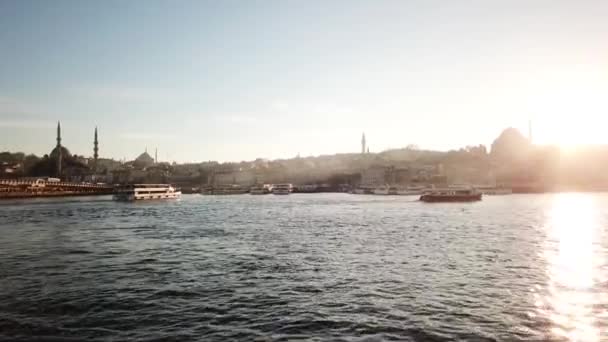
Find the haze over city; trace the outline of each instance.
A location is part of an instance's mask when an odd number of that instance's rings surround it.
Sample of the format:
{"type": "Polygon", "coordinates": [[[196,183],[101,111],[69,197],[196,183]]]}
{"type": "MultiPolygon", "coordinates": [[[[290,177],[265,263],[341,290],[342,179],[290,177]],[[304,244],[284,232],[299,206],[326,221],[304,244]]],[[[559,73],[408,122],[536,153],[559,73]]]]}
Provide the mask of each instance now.
{"type": "Polygon", "coordinates": [[[533,0],[176,0],[0,0],[0,341],[206,341],[608,341],[608,0],[533,0]]]}
{"type": "Polygon", "coordinates": [[[414,144],[426,149],[444,150],[489,143],[506,127],[513,126],[526,133],[529,119],[534,123],[534,143],[567,145],[605,142],[608,83],[607,69],[608,3],[600,1],[574,2],[569,1],[451,2],[356,2],[352,1],[306,2],[267,1],[258,3],[240,2],[167,1],[93,2],[67,1],[0,1],[0,55],[0,149],[44,155],[54,144],[54,126],[61,119],[63,140],[73,153],[90,156],[94,126],[99,126],[101,157],[133,159],[145,149],[159,148],[159,158],[167,161],[246,160],[327,154],[358,151],[361,133],[365,131],[372,152],[414,144]]]}

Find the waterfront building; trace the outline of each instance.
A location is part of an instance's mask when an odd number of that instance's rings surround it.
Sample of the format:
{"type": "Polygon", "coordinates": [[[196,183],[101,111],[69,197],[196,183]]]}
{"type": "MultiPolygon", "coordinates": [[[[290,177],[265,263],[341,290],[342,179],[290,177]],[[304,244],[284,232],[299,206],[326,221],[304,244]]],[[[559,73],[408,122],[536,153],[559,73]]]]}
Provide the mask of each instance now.
{"type": "Polygon", "coordinates": [[[236,171],[220,171],[214,173],[213,178],[212,185],[216,186],[221,185],[228,185],[253,186],[256,182],[257,178],[255,172],[251,170],[238,170],[236,171]]]}
{"type": "Polygon", "coordinates": [[[383,166],[376,166],[368,168],[362,171],[361,176],[361,186],[378,186],[382,185],[387,184],[387,168],[383,166]]]}

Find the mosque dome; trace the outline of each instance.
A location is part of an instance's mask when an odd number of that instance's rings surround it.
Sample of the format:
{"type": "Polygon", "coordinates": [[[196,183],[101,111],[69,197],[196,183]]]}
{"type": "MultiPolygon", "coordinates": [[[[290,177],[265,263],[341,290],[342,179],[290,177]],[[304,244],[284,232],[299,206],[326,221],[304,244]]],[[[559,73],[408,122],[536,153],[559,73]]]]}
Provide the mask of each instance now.
{"type": "Polygon", "coordinates": [[[71,158],[72,155],[68,149],[62,146],[56,146],[51,152],[49,156],[51,160],[52,159],[57,159],[59,156],[59,147],[61,150],[61,154],[62,158],[71,158]]]}
{"type": "Polygon", "coordinates": [[[134,161],[135,164],[146,167],[154,164],[154,160],[146,151],[138,156],[134,161]]]}
{"type": "Polygon", "coordinates": [[[528,152],[531,146],[529,139],[523,136],[520,131],[514,128],[506,128],[493,143],[491,147],[491,153],[496,157],[509,159],[522,157],[524,155],[528,152]]]}

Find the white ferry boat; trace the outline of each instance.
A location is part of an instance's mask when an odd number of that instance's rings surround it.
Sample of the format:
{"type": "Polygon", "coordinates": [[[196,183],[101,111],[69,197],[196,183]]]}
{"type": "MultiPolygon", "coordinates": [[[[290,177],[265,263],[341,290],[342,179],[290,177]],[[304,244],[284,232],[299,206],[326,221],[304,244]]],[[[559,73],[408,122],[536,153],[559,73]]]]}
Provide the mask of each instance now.
{"type": "Polygon", "coordinates": [[[146,200],[155,199],[176,199],[181,197],[181,191],[179,191],[170,185],[166,184],[131,184],[129,185],[119,186],[115,188],[113,196],[115,200],[124,201],[146,200]]]}
{"type": "Polygon", "coordinates": [[[290,184],[274,184],[273,186],[272,193],[276,195],[286,195],[290,194],[293,190],[293,185],[289,183],[290,184]]]}
{"type": "Polygon", "coordinates": [[[256,185],[250,188],[250,191],[249,191],[251,195],[260,195],[269,194],[272,192],[273,188],[270,184],[258,184],[260,185],[256,185]]]}

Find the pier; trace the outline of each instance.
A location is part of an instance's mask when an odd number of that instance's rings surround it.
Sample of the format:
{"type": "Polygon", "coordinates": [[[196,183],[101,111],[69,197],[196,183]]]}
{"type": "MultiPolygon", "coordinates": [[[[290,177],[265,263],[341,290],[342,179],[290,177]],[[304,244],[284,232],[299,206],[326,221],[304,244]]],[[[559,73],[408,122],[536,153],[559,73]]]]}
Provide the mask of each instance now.
{"type": "Polygon", "coordinates": [[[100,195],[105,195],[112,194],[114,186],[106,184],[98,184],[74,182],[66,182],[38,179],[5,179],[0,181],[0,199],[26,198],[43,197],[81,196],[100,195]]]}

